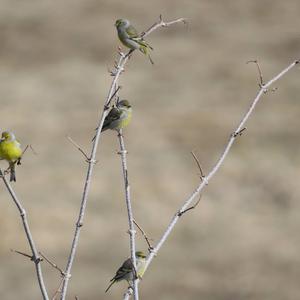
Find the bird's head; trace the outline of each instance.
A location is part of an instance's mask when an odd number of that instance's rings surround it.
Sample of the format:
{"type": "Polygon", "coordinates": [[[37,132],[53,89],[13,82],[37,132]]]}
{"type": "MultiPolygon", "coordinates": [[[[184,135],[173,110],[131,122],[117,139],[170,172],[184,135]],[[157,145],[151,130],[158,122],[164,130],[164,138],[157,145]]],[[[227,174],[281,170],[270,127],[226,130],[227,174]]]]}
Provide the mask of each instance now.
{"type": "Polygon", "coordinates": [[[122,100],[120,101],[119,101],[117,105],[118,107],[122,107],[127,109],[131,108],[131,105],[128,100],[122,100]]]}
{"type": "Polygon", "coordinates": [[[11,141],[15,140],[15,137],[13,133],[8,131],[4,131],[1,136],[1,141],[11,141]]]}
{"type": "Polygon", "coordinates": [[[115,26],[118,28],[121,27],[125,27],[129,26],[130,22],[126,19],[119,19],[115,22],[115,26]]]}
{"type": "Polygon", "coordinates": [[[144,252],[142,251],[136,251],[135,254],[137,258],[146,258],[146,256],[144,252]]]}

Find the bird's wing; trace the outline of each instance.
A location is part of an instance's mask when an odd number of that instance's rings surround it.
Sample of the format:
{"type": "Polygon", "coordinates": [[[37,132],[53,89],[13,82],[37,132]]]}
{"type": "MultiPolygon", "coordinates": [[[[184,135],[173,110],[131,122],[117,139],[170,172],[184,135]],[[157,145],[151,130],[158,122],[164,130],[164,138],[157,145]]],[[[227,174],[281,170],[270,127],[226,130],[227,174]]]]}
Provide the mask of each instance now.
{"type": "Polygon", "coordinates": [[[112,280],[117,280],[123,279],[123,278],[125,275],[131,273],[133,269],[133,265],[131,259],[132,258],[128,258],[122,265],[118,270],[116,273],[116,274],[112,280]]]}
{"type": "Polygon", "coordinates": [[[126,32],[130,38],[135,38],[139,36],[137,30],[131,25],[130,25],[126,28],[126,32]]]}
{"type": "Polygon", "coordinates": [[[114,121],[119,119],[121,115],[122,112],[119,109],[115,107],[111,109],[109,113],[105,119],[103,126],[104,127],[108,126],[110,123],[114,121]]]}

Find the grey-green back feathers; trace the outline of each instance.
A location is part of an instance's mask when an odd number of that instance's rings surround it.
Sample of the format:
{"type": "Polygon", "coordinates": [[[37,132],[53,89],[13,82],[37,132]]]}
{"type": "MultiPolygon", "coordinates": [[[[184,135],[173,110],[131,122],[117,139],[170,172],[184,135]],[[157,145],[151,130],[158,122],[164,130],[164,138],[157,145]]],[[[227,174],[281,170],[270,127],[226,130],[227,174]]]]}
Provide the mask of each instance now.
{"type": "Polygon", "coordinates": [[[125,19],[118,19],[115,23],[120,41],[127,47],[133,50],[139,49],[137,50],[139,50],[144,54],[148,56],[151,63],[153,64],[153,61],[150,56],[149,51],[154,49],[140,36],[135,28],[130,24],[129,20],[125,19]]]}

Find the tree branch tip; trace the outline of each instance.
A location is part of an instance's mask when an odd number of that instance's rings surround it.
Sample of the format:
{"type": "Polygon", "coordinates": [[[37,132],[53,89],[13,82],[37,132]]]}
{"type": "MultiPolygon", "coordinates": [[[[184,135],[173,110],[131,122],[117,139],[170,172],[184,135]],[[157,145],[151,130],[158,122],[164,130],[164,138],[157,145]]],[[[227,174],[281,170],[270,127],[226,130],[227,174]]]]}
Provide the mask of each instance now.
{"type": "Polygon", "coordinates": [[[20,255],[24,256],[28,258],[32,261],[34,261],[34,259],[33,255],[30,255],[26,253],[13,249],[10,249],[10,251],[20,255]]]}

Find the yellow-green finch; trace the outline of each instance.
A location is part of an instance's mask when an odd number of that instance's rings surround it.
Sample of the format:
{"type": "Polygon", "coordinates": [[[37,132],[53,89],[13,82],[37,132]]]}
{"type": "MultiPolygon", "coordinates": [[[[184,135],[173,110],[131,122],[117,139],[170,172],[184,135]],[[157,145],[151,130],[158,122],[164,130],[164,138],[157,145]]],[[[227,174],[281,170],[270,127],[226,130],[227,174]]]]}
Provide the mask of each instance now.
{"type": "Polygon", "coordinates": [[[4,131],[1,136],[0,143],[0,160],[5,160],[9,163],[10,175],[10,181],[16,181],[15,170],[15,164],[20,162],[20,159],[22,155],[22,152],[20,143],[16,140],[15,136],[12,132],[6,131],[4,131]]]}
{"type": "Polygon", "coordinates": [[[137,31],[130,23],[127,19],[118,19],[115,23],[116,29],[117,27],[118,36],[123,45],[133,50],[139,49],[137,50],[139,50],[144,54],[148,56],[151,63],[153,64],[153,62],[150,56],[149,52],[150,48],[152,50],[154,49],[139,35],[137,31]]]}
{"type": "Polygon", "coordinates": [[[102,131],[104,131],[108,129],[115,130],[119,130],[125,127],[130,123],[132,114],[132,109],[130,104],[128,100],[122,100],[117,103],[116,107],[111,108],[111,109],[105,119],[103,124],[102,131]]]}
{"type": "Polygon", "coordinates": [[[128,258],[117,271],[114,277],[110,280],[111,282],[105,291],[106,293],[114,283],[122,280],[126,280],[131,287],[134,279],[135,278],[141,278],[143,275],[145,270],[146,256],[142,251],[137,251],[136,253],[135,251],[136,261],[136,272],[135,272],[131,258],[128,258]]]}

